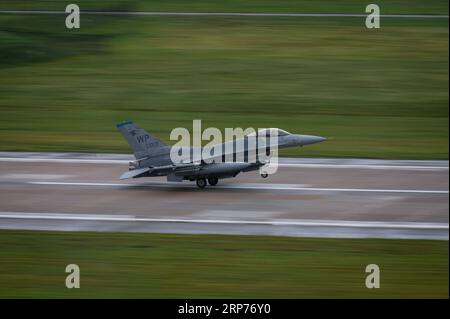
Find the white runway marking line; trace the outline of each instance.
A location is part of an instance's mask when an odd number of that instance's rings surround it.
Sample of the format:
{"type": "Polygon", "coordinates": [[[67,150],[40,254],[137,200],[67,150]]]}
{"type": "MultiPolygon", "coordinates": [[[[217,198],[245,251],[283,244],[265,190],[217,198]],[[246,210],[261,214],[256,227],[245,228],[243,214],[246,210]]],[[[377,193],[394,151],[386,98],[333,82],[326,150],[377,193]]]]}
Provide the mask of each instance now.
{"type": "MultiPolygon", "coordinates": [[[[408,193],[431,194],[449,194],[449,190],[426,190],[404,189],[368,189],[346,188],[327,188],[305,187],[300,187],[295,185],[287,186],[290,184],[233,184],[228,185],[223,185],[215,186],[215,188],[222,189],[245,189],[278,190],[312,191],[325,192],[363,192],[386,193],[408,193]]],[[[77,182],[46,182],[44,181],[40,182],[30,181],[29,184],[38,185],[50,185],[73,186],[93,186],[116,187],[143,187],[150,186],[173,187],[185,187],[194,189],[195,185],[169,183],[165,184],[157,183],[134,184],[130,183],[99,183],[77,182]]]]}
{"type": "MultiPolygon", "coordinates": [[[[429,166],[407,165],[375,165],[367,164],[369,165],[353,164],[311,164],[289,163],[278,163],[278,167],[317,168],[332,168],[355,169],[374,169],[397,170],[409,170],[418,171],[422,170],[431,171],[449,170],[449,166],[429,166]]],[[[85,159],[55,158],[22,158],[0,157],[0,162],[18,162],[41,163],[61,163],[84,164],[115,164],[126,165],[133,160],[129,160],[85,159]]]]}
{"type": "Polygon", "coordinates": [[[71,177],[73,177],[73,175],[59,174],[36,174],[29,173],[25,174],[8,174],[0,175],[1,178],[8,179],[42,179],[40,180],[49,179],[63,179],[71,177]]]}
{"type": "Polygon", "coordinates": [[[82,163],[89,164],[122,164],[127,165],[131,160],[111,160],[101,159],[103,160],[95,159],[72,159],[66,158],[62,159],[58,158],[14,158],[4,157],[0,158],[0,162],[15,162],[44,163],[63,163],[84,164],[82,163]]]}
{"type": "MultiPolygon", "coordinates": [[[[196,16],[203,17],[201,16],[232,17],[326,17],[361,18],[367,17],[367,14],[336,13],[263,13],[241,12],[161,12],[139,11],[80,11],[80,14],[97,15],[138,16],[196,16]]],[[[448,15],[413,14],[412,14],[380,14],[380,18],[393,18],[416,19],[449,19],[448,15]]],[[[7,14],[67,14],[63,11],[49,10],[2,10],[0,13],[7,14]]]]}
{"type": "Polygon", "coordinates": [[[442,166],[414,166],[408,165],[404,166],[388,165],[370,165],[348,164],[307,164],[287,163],[277,164],[281,167],[292,167],[315,168],[336,168],[359,169],[368,169],[391,170],[448,170],[450,167],[442,166]]]}
{"type": "Polygon", "coordinates": [[[144,218],[127,215],[72,214],[54,213],[37,213],[15,212],[0,212],[0,218],[9,219],[34,219],[57,220],[101,221],[122,222],[153,222],[176,223],[189,223],[212,224],[252,224],[256,225],[293,226],[330,227],[363,228],[383,228],[406,229],[449,229],[448,223],[432,223],[410,222],[389,222],[367,221],[352,221],[330,220],[302,220],[292,221],[290,220],[286,221],[278,219],[263,221],[229,220],[221,219],[217,220],[211,219],[170,219],[144,218]]]}

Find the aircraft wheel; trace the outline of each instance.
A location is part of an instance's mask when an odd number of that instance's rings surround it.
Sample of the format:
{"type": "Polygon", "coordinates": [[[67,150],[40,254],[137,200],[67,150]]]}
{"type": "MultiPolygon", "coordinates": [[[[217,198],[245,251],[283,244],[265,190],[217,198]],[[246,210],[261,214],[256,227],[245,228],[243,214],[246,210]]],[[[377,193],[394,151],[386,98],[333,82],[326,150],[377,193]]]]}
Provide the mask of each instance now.
{"type": "Polygon", "coordinates": [[[218,183],[219,179],[216,177],[212,177],[208,178],[208,183],[212,186],[216,186],[218,183]]]}
{"type": "Polygon", "coordinates": [[[206,180],[207,179],[201,178],[200,178],[196,180],[196,183],[199,188],[205,188],[207,183],[206,180]]]}
{"type": "Polygon", "coordinates": [[[262,173],[261,176],[263,178],[267,178],[268,176],[268,174],[266,173],[262,173]]]}

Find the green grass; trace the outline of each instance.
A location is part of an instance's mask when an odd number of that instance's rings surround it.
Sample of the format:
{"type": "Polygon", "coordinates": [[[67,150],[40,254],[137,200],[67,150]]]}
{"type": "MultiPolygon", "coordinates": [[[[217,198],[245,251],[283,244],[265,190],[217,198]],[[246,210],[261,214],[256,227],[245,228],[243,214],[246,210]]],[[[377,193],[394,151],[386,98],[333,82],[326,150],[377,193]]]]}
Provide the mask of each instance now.
{"type": "Polygon", "coordinates": [[[359,298],[448,298],[448,241],[345,239],[321,239],[241,236],[197,235],[164,235],[158,234],[16,231],[0,231],[0,298],[28,297],[57,298],[88,297],[184,298],[203,297],[258,298],[352,297],[359,298]],[[81,268],[81,288],[69,290],[65,286],[65,266],[74,263],[81,268]],[[365,289],[365,266],[373,263],[380,267],[381,289],[365,289]]]}
{"type": "MultiPolygon", "coordinates": [[[[448,159],[448,20],[383,20],[381,30],[366,30],[362,19],[237,18],[125,17],[83,16],[81,29],[68,31],[64,27],[64,16],[22,16],[0,15],[0,150],[129,152],[129,148],[114,127],[114,123],[130,118],[167,142],[172,129],[178,126],[191,127],[193,119],[202,119],[205,127],[280,127],[292,132],[327,136],[330,140],[319,145],[283,151],[280,155],[293,156],[390,158],[413,159],[448,159]]],[[[241,8],[236,1],[106,1],[85,3],[92,9],[166,10],[241,11],[269,11],[352,12],[358,2],[349,0],[338,3],[327,1],[265,1],[261,2],[249,1],[241,8]]],[[[448,1],[385,1],[390,13],[427,13],[436,14],[448,9],[448,1]]],[[[1,8],[28,8],[29,2],[5,1],[1,8]]],[[[54,1],[33,2],[34,9],[60,6],[54,1]]]]}
{"type": "MultiPolygon", "coordinates": [[[[284,13],[289,12],[336,13],[364,13],[366,6],[370,3],[365,0],[301,0],[297,1],[287,0],[248,0],[244,1],[236,0],[144,0],[137,1],[129,0],[78,0],[76,2],[82,10],[100,10],[105,9],[128,10],[199,12],[267,12],[284,13]]],[[[433,0],[429,1],[421,0],[379,0],[375,2],[380,6],[382,13],[387,14],[446,14],[448,10],[448,0],[433,0]]],[[[0,10],[12,10],[16,9],[31,10],[43,10],[47,9],[59,10],[63,10],[68,3],[66,0],[33,0],[32,2],[28,0],[3,0],[0,6],[0,10]]]]}

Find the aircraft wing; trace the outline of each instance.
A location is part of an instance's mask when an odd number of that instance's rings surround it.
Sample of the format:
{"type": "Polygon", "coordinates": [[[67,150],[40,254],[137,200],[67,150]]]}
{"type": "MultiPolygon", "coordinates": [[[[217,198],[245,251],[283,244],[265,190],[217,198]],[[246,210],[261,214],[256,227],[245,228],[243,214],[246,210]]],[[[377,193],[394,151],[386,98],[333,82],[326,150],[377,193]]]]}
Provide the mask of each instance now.
{"type": "Polygon", "coordinates": [[[195,176],[202,175],[225,174],[229,174],[238,173],[242,171],[247,171],[252,170],[256,167],[260,167],[264,163],[258,163],[254,164],[242,162],[240,163],[213,163],[209,164],[195,163],[191,163],[154,167],[150,167],[131,170],[126,172],[121,175],[120,179],[135,178],[145,176],[166,176],[171,175],[171,179],[177,176],[195,176]]]}
{"type": "Polygon", "coordinates": [[[150,167],[131,170],[124,173],[120,176],[120,180],[124,179],[140,177],[140,176],[148,173],[153,175],[151,176],[161,176],[175,172],[195,172],[200,168],[200,164],[195,164],[189,163],[187,164],[171,165],[155,167],[150,167]]]}

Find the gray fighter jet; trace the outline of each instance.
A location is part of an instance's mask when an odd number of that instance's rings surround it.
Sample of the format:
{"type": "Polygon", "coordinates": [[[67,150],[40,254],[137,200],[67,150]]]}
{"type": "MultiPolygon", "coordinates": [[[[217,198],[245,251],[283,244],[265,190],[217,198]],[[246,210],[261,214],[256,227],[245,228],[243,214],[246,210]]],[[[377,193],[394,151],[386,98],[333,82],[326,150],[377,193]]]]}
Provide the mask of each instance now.
{"type": "MultiPolygon", "coordinates": [[[[208,184],[215,187],[220,179],[235,177],[240,173],[257,170],[267,164],[267,157],[262,160],[257,154],[256,158],[249,155],[251,151],[255,149],[249,141],[256,136],[256,149],[264,148],[265,155],[270,155],[272,147],[277,147],[278,149],[301,146],[322,142],[327,139],[319,136],[291,134],[281,129],[263,129],[234,140],[217,145],[206,160],[203,156],[200,161],[193,161],[195,149],[187,146],[187,156],[185,160],[174,163],[171,156],[171,151],[173,147],[162,142],[131,121],[116,124],[119,130],[133,149],[136,160],[129,163],[129,170],[121,175],[120,179],[161,176],[167,176],[167,180],[180,182],[184,180],[195,181],[199,188],[203,188],[208,184]],[[267,140],[275,135],[275,144],[269,142],[261,143],[261,137],[267,140]],[[239,161],[235,160],[239,157],[239,161]]],[[[262,172],[261,177],[266,178],[269,174],[262,172]]]]}

